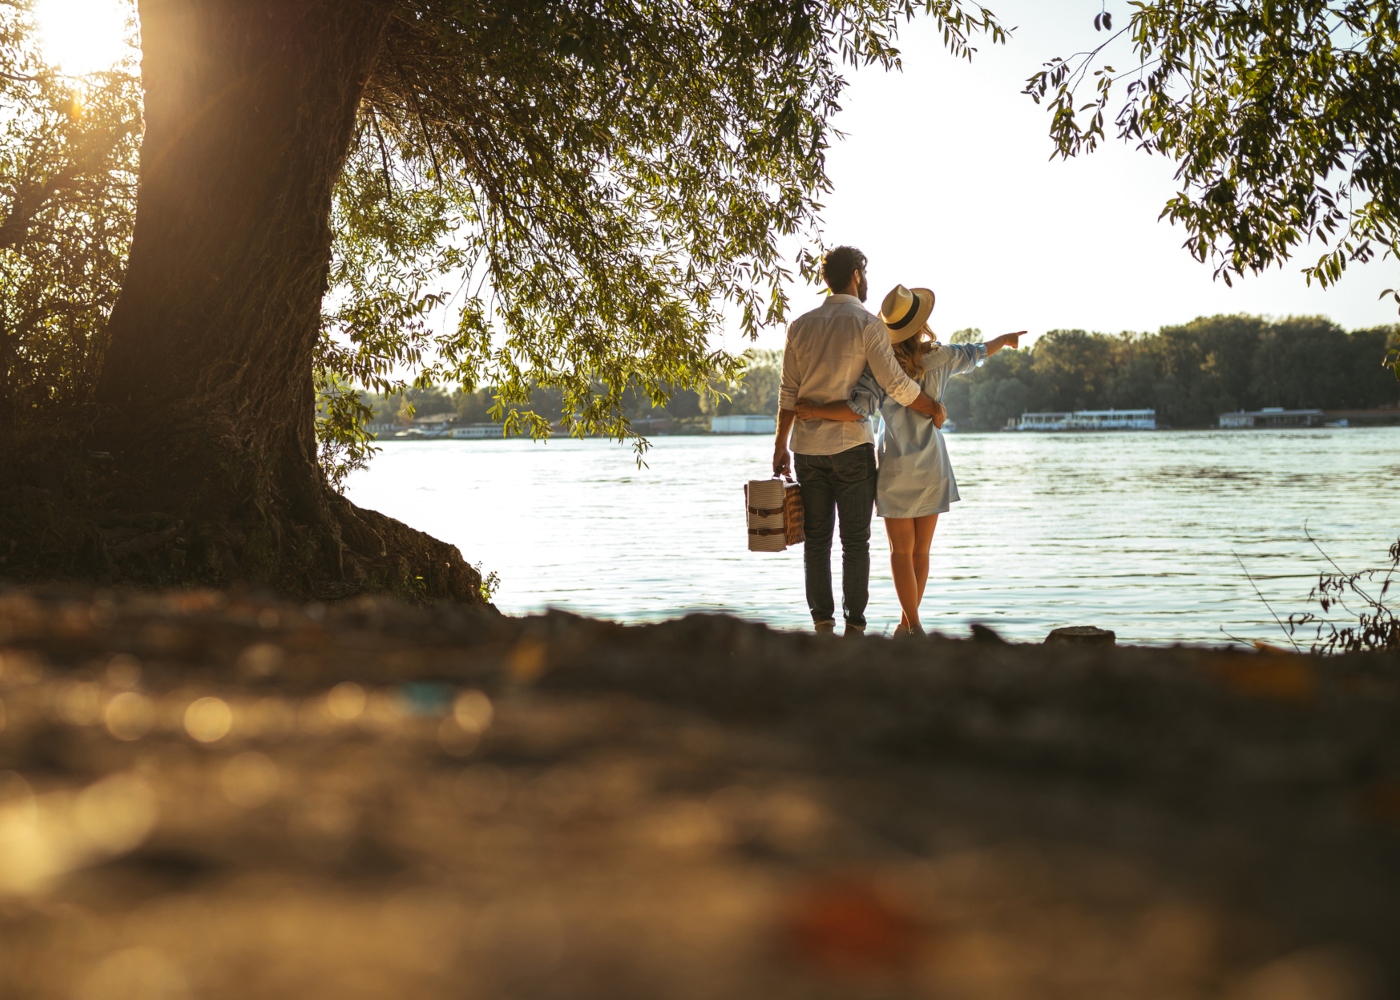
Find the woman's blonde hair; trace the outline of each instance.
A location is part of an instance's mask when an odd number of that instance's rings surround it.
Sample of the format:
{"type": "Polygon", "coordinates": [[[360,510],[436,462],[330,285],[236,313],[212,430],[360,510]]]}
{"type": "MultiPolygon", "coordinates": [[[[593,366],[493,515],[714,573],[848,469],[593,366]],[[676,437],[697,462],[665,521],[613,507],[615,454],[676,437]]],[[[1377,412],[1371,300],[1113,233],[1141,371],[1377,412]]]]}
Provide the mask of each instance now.
{"type": "Polygon", "coordinates": [[[923,360],[925,355],[934,349],[936,344],[931,341],[932,335],[926,326],[914,336],[891,346],[893,354],[903,370],[912,378],[919,378],[924,372],[923,360]]]}

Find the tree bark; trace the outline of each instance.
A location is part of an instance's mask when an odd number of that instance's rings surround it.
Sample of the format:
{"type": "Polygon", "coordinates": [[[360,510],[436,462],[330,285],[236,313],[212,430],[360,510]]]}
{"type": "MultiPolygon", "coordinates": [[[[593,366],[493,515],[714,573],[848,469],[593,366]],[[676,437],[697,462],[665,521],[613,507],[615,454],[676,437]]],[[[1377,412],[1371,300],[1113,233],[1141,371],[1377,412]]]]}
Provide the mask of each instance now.
{"type": "Polygon", "coordinates": [[[166,513],[187,526],[178,542],[192,547],[188,569],[169,564],[175,575],[257,578],[295,590],[352,589],[369,584],[479,602],[479,578],[454,549],[373,512],[360,511],[330,490],[316,462],[312,366],[330,260],[332,192],[351,143],[358,104],[381,45],[388,16],[381,6],[355,0],[140,0],[146,123],[134,236],[124,288],[110,320],[110,341],[98,387],[96,446],[114,453],[122,485],[121,505],[166,513]]]}
{"type": "Polygon", "coordinates": [[[14,337],[6,322],[0,316],[0,476],[9,470],[5,467],[13,461],[15,416],[13,378],[14,356],[14,337]]]}

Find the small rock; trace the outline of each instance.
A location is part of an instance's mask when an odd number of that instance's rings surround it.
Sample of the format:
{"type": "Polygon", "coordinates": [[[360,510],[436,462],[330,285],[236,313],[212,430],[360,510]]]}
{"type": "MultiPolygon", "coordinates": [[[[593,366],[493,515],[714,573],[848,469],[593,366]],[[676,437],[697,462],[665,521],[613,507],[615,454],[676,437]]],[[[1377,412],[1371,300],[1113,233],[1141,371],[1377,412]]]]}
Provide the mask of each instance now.
{"type": "Polygon", "coordinates": [[[972,641],[998,644],[1006,644],[1006,640],[992,628],[978,623],[971,624],[972,641]]]}
{"type": "Polygon", "coordinates": [[[1113,631],[1090,626],[1070,626],[1053,629],[1044,641],[1048,643],[1064,642],[1069,643],[1112,645],[1116,644],[1116,636],[1113,631]]]}

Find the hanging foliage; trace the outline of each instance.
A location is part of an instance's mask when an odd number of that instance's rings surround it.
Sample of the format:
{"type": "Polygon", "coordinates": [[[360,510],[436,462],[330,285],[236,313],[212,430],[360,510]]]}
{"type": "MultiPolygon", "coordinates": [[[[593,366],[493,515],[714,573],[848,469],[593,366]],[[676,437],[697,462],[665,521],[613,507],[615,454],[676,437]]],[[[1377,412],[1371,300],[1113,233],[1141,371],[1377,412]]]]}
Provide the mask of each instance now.
{"type": "Polygon", "coordinates": [[[132,233],[141,124],[139,87],[131,63],[80,79],[67,78],[43,62],[36,48],[29,0],[0,0],[0,151],[0,446],[12,447],[17,434],[46,431],[71,423],[77,410],[90,398],[103,358],[105,323],[119,292],[132,233]]]}
{"type": "Polygon", "coordinates": [[[1166,203],[1161,216],[1186,228],[1186,248],[1198,261],[1213,262],[1221,279],[1261,271],[1316,243],[1324,249],[1304,270],[1307,279],[1328,287],[1340,279],[1348,264],[1400,253],[1400,134],[1394,126],[1400,110],[1400,6],[1388,0],[1152,0],[1135,4],[1126,25],[1089,52],[1052,60],[1029,80],[1025,92],[1051,109],[1051,134],[1057,155],[1068,157],[1093,150],[1105,139],[1108,116],[1119,138],[1176,161],[1179,192],[1166,203]],[[1123,59],[1106,62],[1121,44],[1123,59]]]}

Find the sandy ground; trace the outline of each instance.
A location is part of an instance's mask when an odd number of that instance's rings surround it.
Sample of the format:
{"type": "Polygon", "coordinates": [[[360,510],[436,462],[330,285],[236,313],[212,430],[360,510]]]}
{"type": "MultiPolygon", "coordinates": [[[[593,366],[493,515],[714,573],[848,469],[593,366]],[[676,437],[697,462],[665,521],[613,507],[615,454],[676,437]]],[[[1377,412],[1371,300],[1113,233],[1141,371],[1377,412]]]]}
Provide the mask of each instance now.
{"type": "Polygon", "coordinates": [[[713,616],[633,629],[562,615],[525,619],[368,600],[322,608],[220,593],[134,594],[0,591],[0,997],[93,1000],[231,998],[968,998],[1379,1000],[1400,984],[1400,659],[1378,656],[1326,661],[1282,655],[918,640],[821,641],[713,616]]]}

